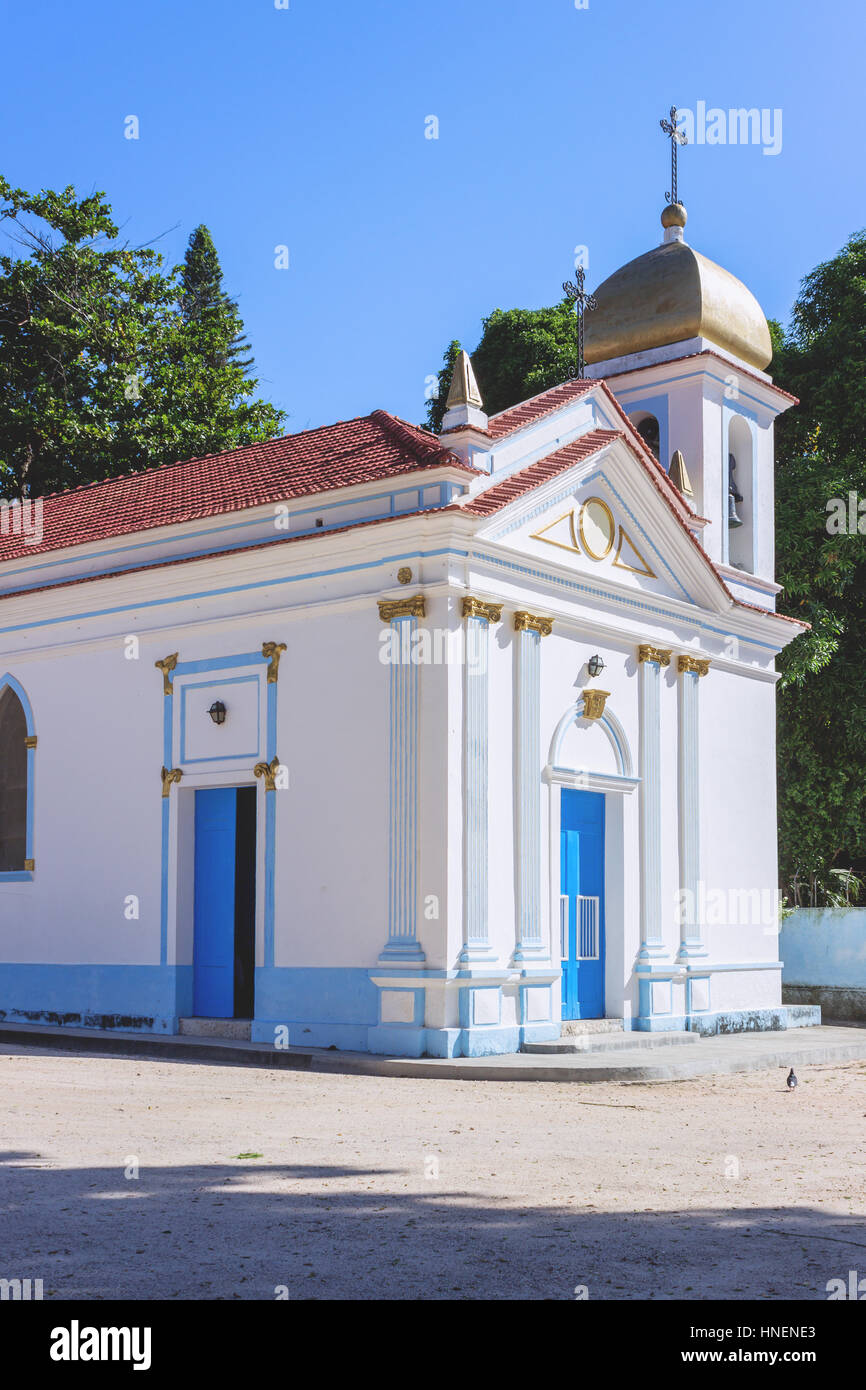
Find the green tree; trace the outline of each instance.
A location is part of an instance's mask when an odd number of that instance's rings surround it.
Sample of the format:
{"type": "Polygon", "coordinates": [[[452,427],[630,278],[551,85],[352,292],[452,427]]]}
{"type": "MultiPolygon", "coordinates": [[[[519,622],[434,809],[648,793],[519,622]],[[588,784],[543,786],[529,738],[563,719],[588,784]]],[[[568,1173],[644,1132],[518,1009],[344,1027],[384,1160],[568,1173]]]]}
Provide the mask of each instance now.
{"type": "Polygon", "coordinates": [[[197,331],[203,337],[205,350],[212,353],[212,365],[221,369],[233,363],[247,374],[253,365],[251,351],[237,305],[225,292],[222,271],[211,233],[202,223],[190,235],[183,265],[179,268],[181,314],[192,338],[197,331]]]}
{"type": "Polygon", "coordinates": [[[426,428],[438,433],[441,429],[442,423],[446,408],[446,402],[451,383],[454,366],[461,350],[461,343],[456,339],[451,341],[443,356],[443,366],[438,373],[438,384],[436,394],[428,398],[426,428]]]}
{"type": "Polygon", "coordinates": [[[866,629],[866,517],[856,506],[866,492],[866,232],[852,236],[837,257],[817,267],[803,282],[785,335],[774,325],[773,379],[800,398],[800,405],[779,418],[776,441],[776,532],[777,578],[784,588],[781,607],[810,623],[812,629],[779,656],[778,734],[780,871],[783,883],[806,901],[825,901],[841,871],[866,867],[866,705],[862,676],[866,629]]]}
{"type": "MultiPolygon", "coordinates": [[[[483,322],[482,336],[471,356],[486,412],[492,415],[566,380],[574,367],[576,336],[575,316],[569,301],[565,299],[553,307],[530,310],[494,310],[483,322]]],[[[439,376],[439,394],[428,405],[427,426],[435,431],[440,429],[453,368],[460,345],[456,341],[449,344],[439,376]]]]}
{"type": "MultiPolygon", "coordinates": [[[[179,269],[166,274],[161,256],[151,248],[132,248],[122,243],[109,206],[101,192],[80,200],[72,187],[31,194],[0,179],[0,220],[8,242],[0,254],[0,493],[6,497],[42,494],[130,471],[273,437],[282,423],[282,413],[255,398],[256,383],[232,357],[219,366],[225,330],[213,317],[204,324],[186,320],[180,302],[183,286],[179,269]]],[[[235,318],[230,345],[235,346],[240,320],[235,318]]]]}

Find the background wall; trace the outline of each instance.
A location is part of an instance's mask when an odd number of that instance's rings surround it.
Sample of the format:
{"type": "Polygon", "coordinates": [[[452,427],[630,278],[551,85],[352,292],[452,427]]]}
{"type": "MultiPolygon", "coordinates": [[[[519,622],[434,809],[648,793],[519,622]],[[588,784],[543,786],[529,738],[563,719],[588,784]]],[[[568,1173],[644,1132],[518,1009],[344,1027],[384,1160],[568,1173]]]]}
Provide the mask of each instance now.
{"type": "Polygon", "coordinates": [[[833,910],[825,909],[799,909],[781,923],[780,952],[785,965],[782,976],[784,1002],[820,1004],[824,1019],[866,1020],[866,909],[833,910]]]}

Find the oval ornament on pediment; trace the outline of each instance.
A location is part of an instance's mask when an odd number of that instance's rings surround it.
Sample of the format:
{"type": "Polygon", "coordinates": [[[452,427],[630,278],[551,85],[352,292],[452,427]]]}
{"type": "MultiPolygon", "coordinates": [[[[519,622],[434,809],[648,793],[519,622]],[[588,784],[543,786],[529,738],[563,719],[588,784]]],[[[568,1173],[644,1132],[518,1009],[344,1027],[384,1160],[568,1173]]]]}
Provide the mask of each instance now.
{"type": "Polygon", "coordinates": [[[616,526],[610,509],[601,498],[595,497],[586,500],[581,507],[578,526],[581,545],[588,556],[597,561],[604,559],[612,549],[616,533],[616,526]]]}

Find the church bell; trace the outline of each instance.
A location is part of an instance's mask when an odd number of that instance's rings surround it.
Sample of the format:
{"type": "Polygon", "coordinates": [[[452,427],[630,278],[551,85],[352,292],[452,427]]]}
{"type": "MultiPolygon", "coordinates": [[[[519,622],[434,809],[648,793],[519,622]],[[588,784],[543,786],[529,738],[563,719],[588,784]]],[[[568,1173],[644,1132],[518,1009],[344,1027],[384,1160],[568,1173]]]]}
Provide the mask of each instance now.
{"type": "Polygon", "coordinates": [[[734,455],[729,453],[728,463],[729,467],[728,520],[729,528],[740,527],[743,523],[736,510],[736,503],[744,500],[738,490],[734,478],[736,463],[734,455]]]}

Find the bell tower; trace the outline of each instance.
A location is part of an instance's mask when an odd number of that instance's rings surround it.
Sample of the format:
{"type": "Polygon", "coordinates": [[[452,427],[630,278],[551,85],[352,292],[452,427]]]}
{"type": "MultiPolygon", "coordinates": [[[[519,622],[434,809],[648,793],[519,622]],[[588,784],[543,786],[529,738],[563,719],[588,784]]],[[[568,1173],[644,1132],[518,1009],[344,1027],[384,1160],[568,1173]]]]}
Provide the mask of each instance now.
{"type": "Polygon", "coordinates": [[[663,242],[615,272],[595,291],[596,307],[586,320],[586,376],[605,380],[625,411],[696,513],[707,520],[700,538],[710,558],[750,593],[750,602],[774,605],[773,421],[794,400],[774,386],[765,369],[773,356],[768,326],[758,302],[743,283],[685,242],[686,210],[681,203],[671,200],[662,212],[663,242]]]}

